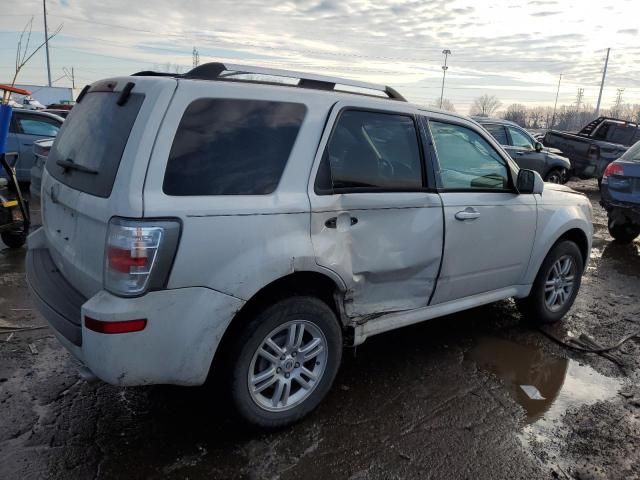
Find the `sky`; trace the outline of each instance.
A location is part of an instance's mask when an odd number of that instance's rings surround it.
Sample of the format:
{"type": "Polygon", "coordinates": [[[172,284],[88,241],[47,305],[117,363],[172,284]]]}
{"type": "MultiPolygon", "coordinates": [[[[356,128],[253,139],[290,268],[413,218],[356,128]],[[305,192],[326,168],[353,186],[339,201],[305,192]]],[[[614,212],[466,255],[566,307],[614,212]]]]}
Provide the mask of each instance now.
{"type": "MultiPolygon", "coordinates": [[[[192,51],[195,46],[200,53],[200,62],[223,61],[326,74],[391,85],[411,101],[423,105],[433,104],[440,96],[444,48],[450,50],[444,96],[452,102],[458,112],[467,113],[474,98],[486,93],[497,96],[505,108],[510,104],[553,106],[559,75],[563,74],[558,104],[574,104],[579,87],[584,89],[583,103],[596,105],[607,47],[612,48],[601,108],[610,108],[620,87],[624,103],[640,103],[640,0],[390,0],[236,0],[230,1],[176,0],[46,0],[49,31],[62,24],[61,33],[50,42],[51,74],[56,86],[71,86],[71,81],[64,73],[73,67],[77,87],[107,77],[131,74],[141,70],[177,68],[187,71],[192,65],[192,51]]],[[[16,47],[21,29],[33,17],[32,44],[44,39],[43,9],[41,0],[3,1],[11,4],[9,11],[0,13],[0,82],[9,81],[13,73],[16,47]]],[[[18,84],[43,84],[47,81],[44,50],[35,55],[19,75],[18,84]]]]}

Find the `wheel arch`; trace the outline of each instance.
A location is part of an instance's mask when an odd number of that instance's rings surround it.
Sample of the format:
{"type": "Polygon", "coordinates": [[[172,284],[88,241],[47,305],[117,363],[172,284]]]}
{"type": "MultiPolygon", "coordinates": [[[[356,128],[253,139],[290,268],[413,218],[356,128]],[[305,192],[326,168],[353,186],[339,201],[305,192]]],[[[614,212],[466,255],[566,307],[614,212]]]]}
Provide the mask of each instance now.
{"type": "Polygon", "coordinates": [[[588,236],[589,226],[587,220],[582,218],[575,218],[569,219],[567,213],[565,212],[547,224],[545,230],[538,235],[538,239],[542,239],[546,238],[546,241],[540,243],[538,247],[534,249],[523,283],[532,285],[545,259],[551,250],[560,242],[565,240],[569,240],[576,243],[581,253],[585,269],[589,258],[591,243],[588,236]],[[564,228],[557,228],[560,223],[564,228]]]}
{"type": "Polygon", "coordinates": [[[580,251],[582,256],[583,264],[586,268],[587,263],[589,259],[589,242],[586,233],[582,229],[578,228],[573,228],[563,233],[554,243],[549,250],[549,251],[562,241],[568,240],[571,241],[577,245],[580,251]]]}
{"type": "Polygon", "coordinates": [[[233,341],[247,323],[265,308],[282,299],[298,295],[306,295],[318,298],[327,304],[334,312],[341,328],[345,328],[346,315],[344,313],[343,301],[344,285],[331,276],[317,271],[295,271],[273,281],[256,292],[236,313],[221,338],[213,358],[210,371],[213,372],[213,367],[217,361],[229,354],[233,341]]]}

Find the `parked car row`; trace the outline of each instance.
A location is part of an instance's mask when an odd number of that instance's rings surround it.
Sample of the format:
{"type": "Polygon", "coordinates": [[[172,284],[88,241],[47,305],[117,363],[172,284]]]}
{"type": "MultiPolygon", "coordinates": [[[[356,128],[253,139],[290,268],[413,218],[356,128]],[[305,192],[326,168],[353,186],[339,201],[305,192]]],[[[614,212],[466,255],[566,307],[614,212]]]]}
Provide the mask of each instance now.
{"type": "MultiPolygon", "coordinates": [[[[61,342],[81,363],[84,376],[119,385],[175,384],[200,385],[208,379],[218,382],[216,394],[228,394],[242,419],[265,428],[286,425],[310,413],[330,390],[340,364],[343,345],[359,345],[372,335],[514,296],[524,316],[538,323],[558,322],[573,304],[592,245],[591,202],[566,186],[544,183],[538,172],[520,167],[489,131],[467,117],[412,105],[390,87],[316,75],[215,63],[202,65],[185,74],[166,75],[149,72],[97,82],[85,89],[50,149],[42,177],[43,226],[29,237],[26,274],[35,302],[61,342]],[[254,79],[275,76],[293,79],[288,85],[254,79]]],[[[517,140],[523,133],[502,123],[508,148],[542,156],[551,166],[555,154],[517,140]]]]}

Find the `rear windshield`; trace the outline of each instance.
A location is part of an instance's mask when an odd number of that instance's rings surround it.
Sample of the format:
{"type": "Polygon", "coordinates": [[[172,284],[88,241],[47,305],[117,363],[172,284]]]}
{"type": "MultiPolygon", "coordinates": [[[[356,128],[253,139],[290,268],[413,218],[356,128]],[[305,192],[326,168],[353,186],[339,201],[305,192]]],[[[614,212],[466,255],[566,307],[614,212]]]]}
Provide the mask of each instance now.
{"type": "Polygon", "coordinates": [[[164,194],[178,196],[205,195],[261,195],[270,194],[276,189],[296,139],[307,109],[303,104],[270,101],[204,98],[193,101],[187,108],[181,120],[172,145],[166,169],[163,187],[164,194]]]}
{"type": "Polygon", "coordinates": [[[144,99],[144,94],[132,93],[125,104],[121,106],[116,104],[121,92],[98,92],[88,92],[79,104],[75,105],[72,112],[64,122],[48,157],[47,169],[53,177],[72,188],[97,196],[106,198],[110,195],[125,146],[144,99]]]}
{"type": "Polygon", "coordinates": [[[604,140],[608,142],[624,145],[629,145],[633,144],[634,135],[638,132],[638,127],[632,124],[622,124],[611,122],[607,122],[599,127],[593,136],[593,138],[600,140],[604,140]]]}
{"type": "Polygon", "coordinates": [[[628,150],[623,155],[620,159],[626,161],[640,163],[640,141],[635,144],[628,150]]]}

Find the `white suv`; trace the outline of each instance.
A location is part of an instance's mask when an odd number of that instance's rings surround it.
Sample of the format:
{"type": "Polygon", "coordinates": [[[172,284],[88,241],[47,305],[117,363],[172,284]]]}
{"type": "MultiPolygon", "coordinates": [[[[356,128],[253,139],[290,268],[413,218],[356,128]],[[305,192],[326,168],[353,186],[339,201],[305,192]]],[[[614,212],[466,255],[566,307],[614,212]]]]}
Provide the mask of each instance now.
{"type": "Polygon", "coordinates": [[[208,63],[180,76],[149,72],[97,82],[84,90],[50,150],[42,182],[43,227],[30,235],[26,274],[37,304],[63,344],[83,363],[83,373],[117,385],[169,384],[200,385],[212,374],[220,374],[242,418],[262,426],[279,426],[297,420],[315,408],[329,390],[340,363],[343,345],[358,345],[371,335],[514,296],[525,315],[539,322],[558,321],[574,302],[592,242],[591,205],[585,197],[561,185],[544,184],[537,173],[519,168],[485,130],[467,117],[415,107],[389,87],[301,73],[208,63]]]}

